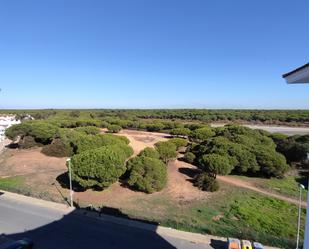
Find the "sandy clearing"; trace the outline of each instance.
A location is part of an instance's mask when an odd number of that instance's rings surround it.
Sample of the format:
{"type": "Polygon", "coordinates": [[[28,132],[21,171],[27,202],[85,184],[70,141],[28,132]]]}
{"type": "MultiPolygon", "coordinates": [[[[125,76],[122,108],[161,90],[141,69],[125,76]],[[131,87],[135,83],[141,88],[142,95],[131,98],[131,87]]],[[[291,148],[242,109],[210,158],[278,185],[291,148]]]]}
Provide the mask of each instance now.
{"type": "MultiPolygon", "coordinates": [[[[142,150],[147,147],[154,147],[154,144],[160,141],[166,141],[167,139],[170,135],[165,133],[148,132],[144,131],[131,130],[127,129],[124,129],[114,135],[120,135],[125,136],[130,140],[130,144],[129,145],[133,148],[134,154],[135,155],[136,155],[142,150]]],[[[102,129],[102,132],[106,133],[107,129],[102,129]]]]}
{"type": "Polygon", "coordinates": [[[66,158],[49,157],[41,153],[41,148],[34,148],[25,150],[12,149],[5,151],[7,158],[6,157],[5,163],[0,164],[0,176],[12,176],[21,175],[34,174],[46,172],[61,171],[66,171],[66,163],[65,165],[66,158]]]}
{"type": "Polygon", "coordinates": [[[193,186],[192,179],[193,172],[196,172],[196,167],[183,161],[176,160],[172,161],[168,164],[168,182],[166,190],[169,195],[173,198],[187,201],[194,200],[203,200],[208,198],[211,194],[211,193],[199,190],[197,187],[193,186]]]}

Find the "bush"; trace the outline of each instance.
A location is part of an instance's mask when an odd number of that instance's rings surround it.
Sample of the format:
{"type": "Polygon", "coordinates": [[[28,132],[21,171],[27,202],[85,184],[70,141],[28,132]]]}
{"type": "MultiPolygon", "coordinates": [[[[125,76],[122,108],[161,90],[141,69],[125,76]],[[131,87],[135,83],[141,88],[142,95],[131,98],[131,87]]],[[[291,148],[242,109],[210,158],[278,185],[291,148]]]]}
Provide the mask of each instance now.
{"type": "Polygon", "coordinates": [[[109,133],[117,133],[121,131],[122,127],[118,125],[108,125],[107,128],[109,133]]]}
{"type": "Polygon", "coordinates": [[[154,123],[150,124],[146,124],[146,130],[150,132],[156,132],[161,131],[166,127],[161,123],[154,123]]]}
{"type": "Polygon", "coordinates": [[[269,148],[262,147],[258,147],[255,152],[257,161],[261,168],[261,172],[267,176],[270,177],[274,176],[275,177],[283,177],[285,172],[289,169],[289,167],[286,163],[286,159],[283,155],[268,149],[269,148]]]}
{"type": "Polygon", "coordinates": [[[80,111],[78,110],[74,110],[70,112],[69,115],[74,118],[76,118],[80,117],[80,111]]]}
{"type": "Polygon", "coordinates": [[[182,147],[186,147],[188,143],[189,142],[185,139],[181,138],[173,138],[168,141],[176,145],[176,148],[177,150],[182,147]]]}
{"type": "Polygon", "coordinates": [[[130,170],[128,184],[136,189],[147,193],[151,193],[162,190],[165,186],[167,182],[167,171],[166,167],[163,162],[158,159],[154,158],[146,157],[142,156],[138,156],[128,161],[128,167],[130,170]]]}
{"type": "Polygon", "coordinates": [[[196,123],[188,123],[190,124],[185,124],[185,126],[184,127],[189,129],[191,131],[201,128],[205,127],[205,125],[196,123]]]}
{"type": "Polygon", "coordinates": [[[33,137],[31,136],[24,136],[18,143],[18,147],[22,149],[26,149],[42,145],[38,143],[37,143],[33,137]]]}
{"type": "Polygon", "coordinates": [[[126,169],[125,164],[126,157],[116,149],[118,147],[105,146],[100,148],[92,150],[85,151],[79,154],[73,156],[71,160],[72,174],[72,179],[85,189],[91,188],[96,189],[102,189],[107,187],[118,180],[120,176],[124,173],[126,169]]]}
{"type": "Polygon", "coordinates": [[[176,136],[189,136],[189,135],[191,132],[191,130],[187,128],[182,127],[180,128],[175,128],[170,131],[170,134],[176,136]]]}
{"type": "Polygon", "coordinates": [[[148,147],[144,149],[138,154],[138,156],[142,156],[147,157],[159,159],[160,157],[159,153],[156,149],[148,147]]]}
{"type": "Polygon", "coordinates": [[[76,131],[81,132],[88,135],[95,135],[100,133],[100,129],[94,126],[87,126],[83,127],[79,127],[75,129],[76,131]]]}
{"type": "Polygon", "coordinates": [[[211,137],[215,135],[215,133],[212,129],[211,127],[204,127],[195,130],[191,132],[190,137],[193,141],[204,141],[211,137]]]}
{"type": "Polygon", "coordinates": [[[191,164],[194,163],[195,158],[196,158],[194,154],[191,152],[186,152],[184,156],[184,161],[191,164]]]}
{"type": "Polygon", "coordinates": [[[111,145],[108,145],[109,148],[113,148],[114,150],[119,152],[119,154],[122,154],[126,159],[132,156],[133,155],[133,151],[132,147],[129,146],[125,144],[121,143],[117,144],[111,145]]]}
{"type": "Polygon", "coordinates": [[[9,139],[14,140],[19,136],[21,137],[26,136],[29,134],[30,130],[30,125],[27,124],[29,123],[20,123],[22,124],[17,124],[13,125],[5,130],[5,134],[9,139]]]}
{"type": "Polygon", "coordinates": [[[195,186],[204,191],[214,192],[218,190],[219,189],[219,185],[216,179],[212,176],[207,173],[200,173],[202,174],[198,174],[194,179],[194,186],[195,186]]]}
{"type": "Polygon", "coordinates": [[[50,143],[57,133],[58,131],[58,127],[55,125],[46,122],[42,122],[34,121],[33,122],[29,123],[30,127],[30,131],[28,133],[29,136],[33,136],[37,142],[39,142],[43,144],[47,144],[50,143]]]}
{"type": "Polygon", "coordinates": [[[74,153],[80,153],[84,151],[98,148],[103,146],[114,145],[122,145],[120,144],[126,145],[127,143],[127,139],[120,136],[110,135],[112,134],[85,135],[80,133],[76,136],[71,137],[70,143],[73,147],[74,153]]]}
{"type": "Polygon", "coordinates": [[[14,125],[8,128],[5,133],[7,137],[13,140],[17,138],[18,135],[22,138],[25,136],[32,136],[35,140],[35,141],[43,144],[47,144],[51,142],[51,141],[57,133],[58,129],[59,128],[55,125],[42,121],[28,121],[30,122],[25,122],[20,124],[14,125]]]}
{"type": "Polygon", "coordinates": [[[155,144],[155,146],[159,154],[161,159],[166,163],[168,163],[168,161],[176,158],[177,156],[177,148],[175,144],[171,142],[167,141],[168,142],[159,142],[155,144]]]}
{"type": "Polygon", "coordinates": [[[40,151],[44,154],[48,156],[57,157],[68,157],[72,156],[73,152],[73,151],[69,144],[65,144],[61,139],[57,138],[58,139],[54,139],[51,144],[44,146],[42,150],[40,151]]]}
{"type": "Polygon", "coordinates": [[[296,142],[293,137],[290,137],[285,139],[277,141],[277,146],[276,150],[281,153],[285,156],[288,162],[302,162],[306,160],[307,156],[308,150],[307,146],[299,142],[296,142]]]}
{"type": "Polygon", "coordinates": [[[201,157],[198,162],[198,167],[202,169],[203,171],[207,172],[213,176],[215,179],[217,175],[225,175],[229,174],[232,170],[233,168],[230,162],[228,157],[217,154],[208,154],[201,157]]]}

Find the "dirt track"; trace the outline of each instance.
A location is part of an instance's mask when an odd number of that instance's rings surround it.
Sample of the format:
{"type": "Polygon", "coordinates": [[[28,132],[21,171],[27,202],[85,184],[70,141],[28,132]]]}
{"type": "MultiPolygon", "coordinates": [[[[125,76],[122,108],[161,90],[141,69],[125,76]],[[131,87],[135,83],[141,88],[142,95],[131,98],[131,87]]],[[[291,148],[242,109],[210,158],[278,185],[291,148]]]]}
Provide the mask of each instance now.
{"type": "MultiPolygon", "coordinates": [[[[217,178],[219,181],[234,185],[238,187],[249,189],[256,192],[272,197],[289,202],[297,205],[299,204],[298,200],[284,196],[277,194],[258,188],[254,186],[250,183],[236,178],[234,178],[231,176],[217,176],[217,178]]],[[[305,207],[307,207],[307,203],[306,202],[302,202],[302,206],[305,207]]]]}

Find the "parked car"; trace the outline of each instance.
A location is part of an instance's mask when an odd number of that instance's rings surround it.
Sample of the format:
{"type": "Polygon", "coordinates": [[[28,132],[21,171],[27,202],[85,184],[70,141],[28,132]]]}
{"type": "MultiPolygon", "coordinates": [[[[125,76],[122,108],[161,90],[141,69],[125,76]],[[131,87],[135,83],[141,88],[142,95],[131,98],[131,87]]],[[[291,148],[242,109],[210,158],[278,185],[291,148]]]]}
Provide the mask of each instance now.
{"type": "Polygon", "coordinates": [[[4,249],[32,249],[33,245],[33,242],[29,239],[25,238],[17,241],[14,241],[8,244],[4,249]]]}
{"type": "Polygon", "coordinates": [[[228,247],[226,248],[231,249],[241,249],[241,245],[239,240],[234,238],[228,238],[228,247]]]}
{"type": "Polygon", "coordinates": [[[246,240],[242,240],[242,244],[241,242],[242,246],[241,248],[244,249],[252,249],[252,246],[250,241],[246,240]]]}
{"type": "Polygon", "coordinates": [[[257,242],[253,242],[253,248],[256,249],[264,249],[263,245],[257,242]]]}

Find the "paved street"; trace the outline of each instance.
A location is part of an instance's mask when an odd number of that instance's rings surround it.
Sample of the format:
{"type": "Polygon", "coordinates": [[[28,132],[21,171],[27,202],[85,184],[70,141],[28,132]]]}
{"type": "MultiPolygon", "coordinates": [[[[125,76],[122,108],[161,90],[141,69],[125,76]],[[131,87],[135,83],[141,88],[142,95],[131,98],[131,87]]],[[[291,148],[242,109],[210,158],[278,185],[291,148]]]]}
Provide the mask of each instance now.
{"type": "Polygon", "coordinates": [[[196,249],[223,248],[219,241],[212,241],[212,246],[202,243],[194,243],[188,240],[165,235],[160,235],[153,231],[146,230],[113,223],[113,222],[104,221],[78,214],[74,211],[66,213],[61,210],[19,200],[8,198],[4,194],[0,196],[0,234],[6,234],[9,238],[16,239],[20,239],[26,237],[31,238],[35,244],[35,248],[46,249],[66,249],[70,248],[79,249],[99,248],[112,249],[116,249],[124,248],[129,249],[150,248],[170,249],[177,248],[196,249]]]}

